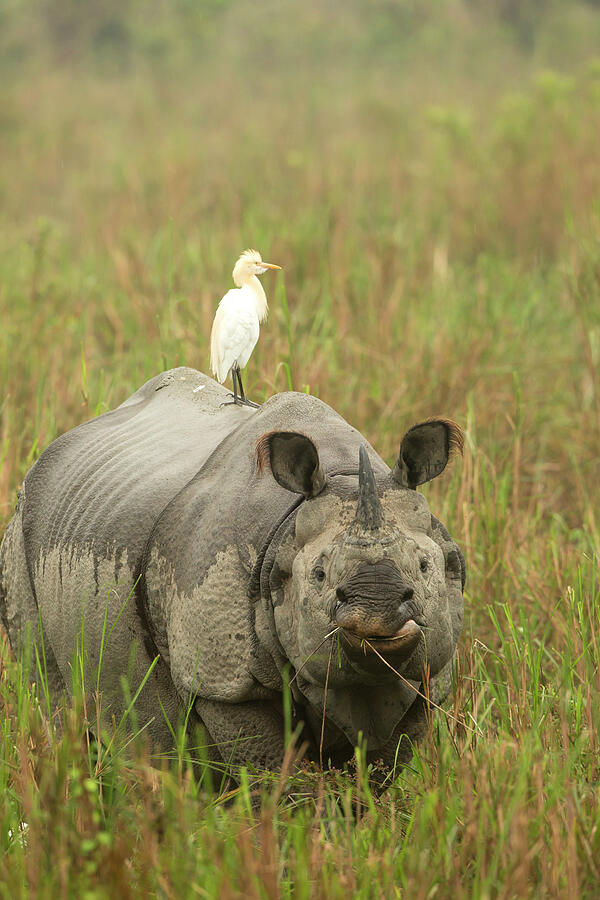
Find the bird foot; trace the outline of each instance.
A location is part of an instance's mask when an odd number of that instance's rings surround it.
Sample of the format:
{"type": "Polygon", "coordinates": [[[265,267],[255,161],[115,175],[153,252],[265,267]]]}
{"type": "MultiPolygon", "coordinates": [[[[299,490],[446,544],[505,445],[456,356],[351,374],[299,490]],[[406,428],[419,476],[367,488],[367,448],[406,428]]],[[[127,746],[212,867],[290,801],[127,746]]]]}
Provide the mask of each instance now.
{"type": "Polygon", "coordinates": [[[233,395],[230,395],[232,399],[223,402],[219,405],[222,407],[226,405],[232,405],[247,406],[253,408],[260,408],[260,405],[253,402],[247,399],[242,399],[233,395]]]}

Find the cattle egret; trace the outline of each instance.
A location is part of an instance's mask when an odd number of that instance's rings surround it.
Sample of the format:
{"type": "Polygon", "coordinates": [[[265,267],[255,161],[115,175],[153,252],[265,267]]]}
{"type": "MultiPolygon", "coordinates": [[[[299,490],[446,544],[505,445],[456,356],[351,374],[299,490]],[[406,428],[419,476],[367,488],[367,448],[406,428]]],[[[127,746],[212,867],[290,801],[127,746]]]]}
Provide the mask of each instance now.
{"type": "Polygon", "coordinates": [[[221,300],[216,313],[211,334],[211,370],[219,382],[223,383],[230,372],[233,383],[233,400],[228,403],[258,407],[258,405],[246,399],[241,378],[241,371],[246,365],[259,337],[259,325],[266,319],[268,308],[265,292],[257,276],[263,274],[269,269],[279,270],[280,266],[264,262],[257,250],[245,250],[235,264],[232,275],[236,288],[228,291],[221,300]]]}

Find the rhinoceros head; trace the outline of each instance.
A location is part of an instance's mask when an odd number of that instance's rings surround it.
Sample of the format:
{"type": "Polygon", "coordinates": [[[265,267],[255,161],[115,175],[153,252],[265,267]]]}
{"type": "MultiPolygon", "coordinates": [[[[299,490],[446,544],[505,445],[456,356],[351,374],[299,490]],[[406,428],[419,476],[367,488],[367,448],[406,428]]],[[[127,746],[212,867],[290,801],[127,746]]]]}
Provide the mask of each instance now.
{"type": "Polygon", "coordinates": [[[459,427],[447,420],[431,420],[411,428],[402,440],[398,458],[391,473],[372,450],[360,445],[355,470],[324,475],[317,447],[309,437],[295,432],[274,432],[264,436],[261,449],[278,484],[305,497],[296,514],[294,529],[278,551],[276,589],[272,594],[275,630],[286,657],[314,684],[324,684],[327,668],[331,686],[388,680],[391,671],[384,661],[405,677],[421,681],[425,667],[434,676],[452,658],[462,624],[463,557],[442,524],[432,517],[426,499],[414,489],[441,473],[453,448],[463,444],[459,427]],[[332,662],[332,644],[326,637],[334,631],[336,644],[332,662]],[[378,471],[375,476],[370,455],[378,471]]]}

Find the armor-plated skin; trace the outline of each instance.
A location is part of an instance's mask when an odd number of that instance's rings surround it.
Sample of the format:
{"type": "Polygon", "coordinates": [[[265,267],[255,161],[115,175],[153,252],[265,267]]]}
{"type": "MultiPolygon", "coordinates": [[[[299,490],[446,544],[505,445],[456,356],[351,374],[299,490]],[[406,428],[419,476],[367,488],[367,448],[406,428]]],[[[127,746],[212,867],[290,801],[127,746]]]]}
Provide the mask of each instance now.
{"type": "Polygon", "coordinates": [[[410,758],[410,740],[397,747],[400,734],[416,740],[425,725],[425,705],[417,693],[427,666],[430,696],[438,702],[449,690],[451,664],[462,625],[464,564],[460,551],[413,486],[442,472],[459,429],[444,419],[421,425],[407,432],[393,473],[357,430],[317,398],[292,392],[274,396],[259,409],[222,404],[229,392],[199,372],[181,367],[153,378],[117,409],[66,433],[47,448],[26,477],[15,514],[0,549],[0,615],[15,649],[28,621],[37,637],[41,618],[49,685],[56,701],[71,683],[70,665],[83,633],[90,684],[95,687],[99,665],[105,715],[119,719],[125,709],[120,680],[127,675],[132,696],[154,660],[159,657],[136,703],[137,721],[160,749],[170,749],[173,740],[165,716],[173,723],[193,703],[190,725],[202,723],[225,761],[277,768],[284,753],[283,677],[292,678],[295,719],[304,722],[311,755],[318,756],[325,698],[324,756],[339,764],[350,757],[361,733],[371,758],[390,764],[410,758]],[[403,681],[368,648],[376,645],[403,681]]]}

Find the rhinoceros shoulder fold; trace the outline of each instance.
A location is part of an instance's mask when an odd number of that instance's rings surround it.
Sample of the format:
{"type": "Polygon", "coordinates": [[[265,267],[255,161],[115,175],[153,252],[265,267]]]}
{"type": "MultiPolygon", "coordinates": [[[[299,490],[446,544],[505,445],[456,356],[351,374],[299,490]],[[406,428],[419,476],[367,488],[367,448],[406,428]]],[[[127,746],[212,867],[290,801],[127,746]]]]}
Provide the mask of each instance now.
{"type": "Polygon", "coordinates": [[[154,638],[161,653],[169,662],[172,677],[178,693],[183,697],[196,694],[206,699],[228,702],[239,702],[271,696],[271,692],[260,685],[251,674],[252,641],[253,637],[246,597],[247,574],[241,564],[237,546],[229,545],[216,552],[215,559],[195,585],[184,585],[177,578],[176,564],[162,555],[158,547],[153,548],[148,559],[145,574],[145,594],[149,617],[153,624],[154,638]]]}

